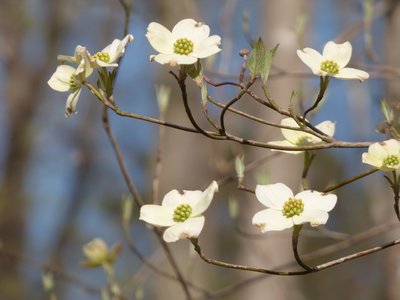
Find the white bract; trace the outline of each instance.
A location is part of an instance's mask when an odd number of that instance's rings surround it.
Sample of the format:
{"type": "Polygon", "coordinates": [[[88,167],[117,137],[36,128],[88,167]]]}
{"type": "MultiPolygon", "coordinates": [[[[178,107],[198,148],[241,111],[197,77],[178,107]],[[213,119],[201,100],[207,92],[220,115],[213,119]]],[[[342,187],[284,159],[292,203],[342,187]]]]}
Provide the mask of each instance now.
{"type": "Polygon", "coordinates": [[[80,73],[84,71],[85,77],[86,78],[92,74],[93,70],[91,61],[92,59],[90,54],[85,47],[78,45],[75,49],[75,51],[74,56],[58,55],[57,58],[61,63],[67,62],[78,65],[77,66],[77,73],[80,73]]]}
{"type": "Polygon", "coordinates": [[[124,54],[126,45],[130,42],[135,38],[130,34],[127,34],[123,40],[116,39],[109,45],[102,50],[103,51],[98,52],[92,56],[93,66],[96,67],[119,67],[117,62],[120,57],[124,54]]]}
{"type": "Polygon", "coordinates": [[[164,227],[168,227],[163,234],[163,239],[167,242],[174,242],[180,239],[193,238],[197,238],[203,228],[205,219],[202,213],[207,209],[211,202],[214,194],[219,189],[217,184],[214,180],[205,191],[185,191],[181,194],[176,190],[172,190],[165,195],[162,201],[161,205],[143,205],[140,210],[140,219],[155,226],[164,227]]]}
{"type": "Polygon", "coordinates": [[[70,114],[76,112],[76,107],[78,100],[80,94],[82,89],[82,84],[85,78],[85,74],[87,74],[86,69],[80,64],[77,68],[67,65],[59,65],[54,73],[48,81],[49,86],[53,89],[60,92],[71,92],[67,99],[66,106],[66,116],[70,116],[70,114]]]}
{"type": "Polygon", "coordinates": [[[400,167],[400,141],[393,139],[377,143],[371,144],[368,149],[368,152],[362,154],[362,162],[370,165],[385,172],[398,170],[400,167]]]}
{"type": "Polygon", "coordinates": [[[262,232],[283,230],[300,224],[309,223],[313,226],[317,226],[326,223],[329,217],[328,212],[333,209],[337,201],[336,195],[330,194],[325,195],[316,191],[306,190],[294,195],[291,189],[282,183],[265,185],[257,185],[255,192],[257,199],[268,208],[255,214],[252,220],[253,224],[261,229],[262,232]]]}
{"type": "MultiPolygon", "coordinates": [[[[311,134],[298,130],[293,130],[282,128],[281,131],[285,139],[280,141],[272,141],[267,144],[270,144],[276,146],[294,147],[314,145],[323,142],[321,139],[311,134]]],[[[334,136],[335,128],[335,123],[330,121],[324,121],[315,126],[318,129],[330,137],[334,136]]],[[[281,125],[286,126],[297,128],[300,128],[294,119],[290,118],[286,118],[281,120],[281,125]]],[[[284,150],[270,149],[273,151],[278,151],[293,154],[298,154],[304,151],[294,151],[284,150]]]]}
{"type": "Polygon", "coordinates": [[[322,76],[330,76],[342,79],[357,79],[361,81],[369,78],[369,74],[364,71],[352,68],[346,68],[346,66],[349,62],[352,54],[352,46],[348,41],[342,44],[337,44],[330,40],[324,47],[322,54],[311,48],[305,48],[302,50],[297,50],[297,54],[302,61],[310,68],[315,75],[322,76]]]}
{"type": "Polygon", "coordinates": [[[161,64],[168,64],[172,66],[177,65],[188,65],[196,63],[198,59],[204,58],[213,55],[221,50],[218,46],[221,42],[221,38],[217,35],[209,36],[210,32],[209,26],[191,19],[184,19],[177,23],[173,28],[172,32],[160,24],[155,22],[149,24],[146,35],[151,45],[159,54],[150,56],[151,61],[156,61],[161,64]]]}

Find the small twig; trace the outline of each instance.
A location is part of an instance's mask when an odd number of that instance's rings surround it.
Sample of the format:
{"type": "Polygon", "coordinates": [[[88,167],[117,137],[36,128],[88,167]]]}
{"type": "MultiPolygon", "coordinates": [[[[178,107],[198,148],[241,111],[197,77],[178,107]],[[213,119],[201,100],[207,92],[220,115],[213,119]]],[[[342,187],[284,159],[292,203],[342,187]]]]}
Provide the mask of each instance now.
{"type": "Polygon", "coordinates": [[[159,189],[160,177],[162,169],[163,146],[164,144],[164,134],[165,132],[164,127],[160,126],[159,128],[158,137],[158,144],[157,148],[156,161],[155,165],[153,178],[152,183],[152,201],[153,203],[157,203],[160,201],[158,200],[159,194],[159,189]]]}
{"type": "Polygon", "coordinates": [[[140,208],[144,203],[144,202],[140,194],[130,178],[129,173],[124,160],[122,153],[114,135],[111,129],[109,122],[108,114],[108,110],[106,106],[103,107],[102,121],[103,127],[112,145],[122,174],[130,192],[132,194],[133,198],[140,208]]]}
{"type": "Polygon", "coordinates": [[[203,254],[201,249],[198,243],[197,239],[191,239],[191,241],[194,246],[195,251],[198,253],[201,259],[209,264],[231,269],[255,272],[274,275],[285,276],[290,276],[303,275],[318,272],[334,266],[340,264],[368,255],[372,254],[393,246],[400,244],[400,239],[398,239],[388,243],[352,254],[315,266],[313,269],[301,271],[291,271],[287,272],[283,271],[276,271],[272,270],[229,263],[217,260],[211,259],[207,257],[203,254]]]}
{"type": "Polygon", "coordinates": [[[360,174],[358,175],[345,180],[339,183],[334,185],[327,188],[322,191],[323,193],[327,193],[337,189],[355,181],[362,178],[374,173],[378,171],[380,169],[372,169],[368,171],[360,174]]]}
{"type": "MultiPolygon", "coordinates": [[[[238,94],[238,95],[228,102],[222,110],[220,116],[221,134],[224,135],[225,135],[226,131],[225,124],[225,118],[224,118],[227,111],[230,107],[242,98],[242,97],[245,93],[246,92],[242,89],[238,94]]],[[[247,89],[254,83],[254,79],[250,79],[246,86],[246,90],[247,89]]]]}
{"type": "Polygon", "coordinates": [[[248,266],[228,263],[208,258],[202,252],[197,239],[191,239],[191,241],[194,247],[194,249],[198,254],[202,260],[210,264],[226,268],[246,271],[257,272],[267,274],[283,276],[289,276],[302,275],[312,272],[310,271],[296,271],[292,272],[278,271],[271,270],[248,266]]]}

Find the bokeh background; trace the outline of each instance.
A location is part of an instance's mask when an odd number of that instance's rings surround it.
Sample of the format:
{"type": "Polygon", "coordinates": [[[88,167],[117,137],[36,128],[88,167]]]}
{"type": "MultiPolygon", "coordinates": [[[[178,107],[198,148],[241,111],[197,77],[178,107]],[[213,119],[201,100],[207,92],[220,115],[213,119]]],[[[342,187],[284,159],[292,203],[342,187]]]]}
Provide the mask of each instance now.
{"type": "MultiPolygon", "coordinates": [[[[82,93],[78,106],[78,114],[64,118],[66,95],[51,90],[46,83],[57,67],[57,54],[72,55],[77,44],[86,46],[91,53],[101,50],[115,38],[123,38],[124,12],[118,0],[1,0],[0,17],[0,299],[48,299],[42,288],[41,275],[52,270],[58,299],[100,299],[99,289],[107,283],[104,271],[81,268],[82,246],[95,237],[103,238],[110,246],[119,240],[125,247],[117,263],[117,279],[129,299],[185,299],[180,285],[150,271],[128,249],[121,230],[121,200],[128,192],[109,141],[102,127],[101,118],[102,105],[86,90],[82,93]]],[[[316,94],[319,80],[298,60],[294,50],[308,46],[321,51],[327,40],[350,41],[353,46],[352,66],[369,71],[372,77],[364,82],[332,80],[324,104],[312,118],[315,123],[325,120],[336,121],[336,139],[350,141],[377,141],[387,138],[375,130],[383,119],[379,106],[380,99],[386,98],[391,105],[398,105],[400,68],[400,1],[356,0],[298,0],[162,1],[133,1],[129,31],[136,38],[127,48],[115,89],[115,98],[122,109],[148,116],[159,117],[154,84],[165,84],[173,87],[166,120],[188,126],[176,82],[167,72],[173,68],[148,62],[148,56],[154,53],[145,36],[147,25],[154,20],[170,28],[181,19],[190,17],[208,24],[212,33],[222,36],[221,53],[208,63],[207,76],[216,81],[237,80],[242,61],[238,53],[243,48],[250,48],[250,41],[261,35],[268,48],[280,44],[269,81],[270,91],[279,104],[287,108],[292,90],[298,93],[298,102],[308,107],[316,94]]],[[[396,247],[316,274],[299,277],[274,277],[221,269],[206,265],[193,252],[188,242],[182,241],[169,246],[186,278],[210,293],[193,293],[201,299],[400,299],[400,257],[396,247]]],[[[392,195],[381,173],[376,174],[337,191],[339,201],[326,227],[318,230],[306,228],[301,244],[301,253],[310,253],[330,245],[335,245],[332,251],[308,256],[310,263],[319,263],[394,239],[399,232],[392,206],[392,195]]],[[[253,195],[237,190],[234,180],[222,186],[207,214],[207,222],[200,241],[208,256],[233,262],[271,268],[292,262],[290,232],[259,234],[250,221],[254,213],[262,208],[253,195]],[[235,219],[228,213],[234,202],[239,212],[235,219]]],[[[271,155],[271,151],[225,142],[211,141],[199,135],[164,129],[160,197],[171,189],[203,189],[214,179],[218,180],[234,173],[234,157],[243,153],[247,163],[271,155]]],[[[145,199],[150,201],[159,131],[157,125],[117,116],[110,111],[111,124],[124,155],[132,179],[145,199]]],[[[367,166],[361,164],[362,149],[333,149],[320,152],[310,172],[310,186],[319,189],[367,170],[367,166]]],[[[300,188],[302,157],[286,154],[264,161],[245,177],[246,185],[254,188],[257,183],[284,182],[296,191],[300,188]]],[[[137,220],[138,210],[136,206],[130,233],[138,249],[163,270],[172,271],[157,241],[146,226],[137,220]]],[[[264,141],[281,139],[279,130],[261,126],[229,114],[228,129],[235,134],[264,141]]],[[[245,97],[236,107],[277,123],[281,118],[245,97]]],[[[197,118],[202,121],[199,90],[189,81],[190,101],[197,118]]],[[[209,93],[222,102],[226,102],[238,91],[231,88],[210,88],[209,93]]],[[[210,106],[210,112],[215,115],[219,110],[210,106]]],[[[297,268],[289,263],[284,270],[297,268]]]]}

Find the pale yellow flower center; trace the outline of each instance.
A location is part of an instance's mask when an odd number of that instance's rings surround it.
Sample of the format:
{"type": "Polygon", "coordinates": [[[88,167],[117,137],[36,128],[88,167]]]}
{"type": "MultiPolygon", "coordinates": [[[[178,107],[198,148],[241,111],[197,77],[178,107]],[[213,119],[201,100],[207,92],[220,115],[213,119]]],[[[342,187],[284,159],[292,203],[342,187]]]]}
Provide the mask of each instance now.
{"type": "Polygon", "coordinates": [[[192,41],[186,38],[181,38],[176,40],[173,46],[175,55],[176,54],[185,55],[187,55],[193,52],[193,47],[194,45],[192,41]]]}
{"type": "Polygon", "coordinates": [[[400,162],[399,157],[395,155],[388,155],[383,161],[383,165],[386,166],[392,167],[397,166],[400,162]]]}
{"type": "Polygon", "coordinates": [[[111,62],[110,61],[110,57],[109,53],[105,52],[98,52],[94,55],[93,56],[94,58],[99,60],[105,63],[111,62]]]}
{"type": "Polygon", "coordinates": [[[283,206],[282,213],[285,217],[289,218],[295,216],[299,216],[304,210],[304,205],[301,199],[289,198],[289,200],[285,202],[283,206]]]}
{"type": "Polygon", "coordinates": [[[330,74],[331,74],[335,75],[339,73],[339,65],[335,62],[331,60],[326,60],[321,63],[321,70],[322,70],[330,74]]]}
{"type": "Polygon", "coordinates": [[[192,212],[192,208],[190,205],[186,204],[181,204],[175,208],[173,216],[173,220],[176,222],[183,222],[189,218],[192,212]]]}

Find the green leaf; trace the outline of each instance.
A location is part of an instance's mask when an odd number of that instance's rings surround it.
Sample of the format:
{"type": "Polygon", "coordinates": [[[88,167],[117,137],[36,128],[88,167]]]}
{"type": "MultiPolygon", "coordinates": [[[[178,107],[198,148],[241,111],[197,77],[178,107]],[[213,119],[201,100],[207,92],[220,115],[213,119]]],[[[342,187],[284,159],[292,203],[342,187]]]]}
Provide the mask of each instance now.
{"type": "Polygon", "coordinates": [[[267,51],[265,49],[265,45],[260,37],[253,47],[253,49],[249,59],[249,70],[252,76],[260,76],[265,83],[267,81],[272,63],[273,59],[278,48],[279,44],[272,48],[267,51]]]}
{"type": "Polygon", "coordinates": [[[261,38],[259,38],[257,42],[254,44],[252,52],[249,59],[249,70],[252,76],[254,77],[262,74],[262,70],[266,69],[265,68],[266,58],[266,53],[264,44],[261,38]]]}
{"type": "Polygon", "coordinates": [[[279,44],[278,44],[274,47],[269,49],[267,54],[266,57],[265,68],[263,73],[261,73],[261,76],[264,82],[266,82],[268,78],[273,59],[277,50],[279,46],[279,44]]]}
{"type": "Polygon", "coordinates": [[[387,123],[390,124],[393,122],[394,118],[394,113],[393,111],[388,104],[386,99],[384,97],[381,101],[381,109],[387,123]]]}

